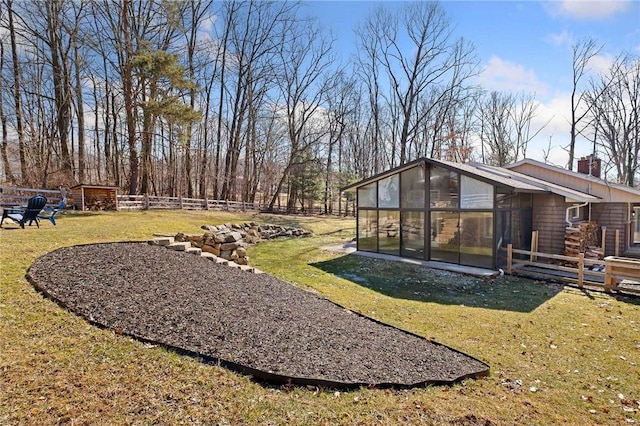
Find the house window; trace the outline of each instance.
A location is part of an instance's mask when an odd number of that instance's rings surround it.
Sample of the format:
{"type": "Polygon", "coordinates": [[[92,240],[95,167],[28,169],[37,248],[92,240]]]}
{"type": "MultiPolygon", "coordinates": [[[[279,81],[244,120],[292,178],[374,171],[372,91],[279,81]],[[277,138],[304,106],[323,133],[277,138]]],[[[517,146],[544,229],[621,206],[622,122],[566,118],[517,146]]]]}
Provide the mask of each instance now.
{"type": "Polygon", "coordinates": [[[431,168],[430,179],[430,206],[433,208],[458,208],[459,203],[458,202],[459,195],[458,184],[458,174],[439,167],[435,166],[431,168]]]}
{"type": "Polygon", "coordinates": [[[396,255],[396,256],[400,254],[400,213],[396,210],[381,210],[378,212],[379,216],[378,237],[378,251],[381,253],[396,255]]]}
{"type": "Polygon", "coordinates": [[[377,206],[376,201],[376,182],[369,184],[362,187],[358,188],[358,207],[367,207],[374,208],[377,206]]]}
{"type": "Polygon", "coordinates": [[[399,208],[399,173],[378,181],[378,207],[383,208],[399,208]]]}
{"type": "Polygon", "coordinates": [[[464,175],[462,175],[460,185],[461,183],[460,197],[461,209],[493,209],[493,200],[494,186],[464,175]]]}
{"type": "Polygon", "coordinates": [[[422,259],[424,258],[425,228],[424,218],[425,218],[423,211],[401,211],[401,245],[401,255],[404,256],[422,259]]]}
{"type": "Polygon", "coordinates": [[[431,233],[430,237],[431,253],[431,260],[441,261],[451,263],[459,263],[459,243],[460,239],[459,216],[459,212],[431,211],[431,233]]]}
{"type": "Polygon", "coordinates": [[[377,210],[358,210],[358,237],[357,242],[358,246],[358,250],[367,251],[377,251],[377,237],[378,233],[377,218],[377,210]]]}
{"type": "Polygon", "coordinates": [[[460,215],[460,264],[491,268],[493,265],[493,212],[462,212],[460,215]]]}
{"type": "Polygon", "coordinates": [[[576,207],[572,208],[572,219],[574,219],[575,220],[580,219],[580,207],[578,206],[574,206],[576,207]]]}
{"type": "Polygon", "coordinates": [[[401,208],[414,208],[423,209],[425,201],[425,171],[423,167],[414,167],[401,173],[401,208]]]}

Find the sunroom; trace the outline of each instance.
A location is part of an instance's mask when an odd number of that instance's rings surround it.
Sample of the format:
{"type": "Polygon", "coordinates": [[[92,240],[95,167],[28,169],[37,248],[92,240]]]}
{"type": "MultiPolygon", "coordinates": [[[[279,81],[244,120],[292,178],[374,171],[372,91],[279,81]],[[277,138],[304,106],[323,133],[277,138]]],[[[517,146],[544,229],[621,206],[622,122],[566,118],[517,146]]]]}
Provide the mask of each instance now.
{"type": "Polygon", "coordinates": [[[545,191],[536,186],[501,176],[497,173],[477,168],[471,165],[424,158],[412,162],[348,186],[343,191],[357,193],[357,250],[496,270],[503,264],[501,248],[510,243],[516,248],[530,249],[532,227],[532,194],[545,191]]]}

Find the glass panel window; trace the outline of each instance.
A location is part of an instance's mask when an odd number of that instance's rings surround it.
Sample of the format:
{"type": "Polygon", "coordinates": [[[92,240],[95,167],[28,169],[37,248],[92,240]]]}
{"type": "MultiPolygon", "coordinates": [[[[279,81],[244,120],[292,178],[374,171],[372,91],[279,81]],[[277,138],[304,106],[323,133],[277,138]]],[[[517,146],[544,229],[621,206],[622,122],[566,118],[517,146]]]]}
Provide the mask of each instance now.
{"type": "Polygon", "coordinates": [[[378,181],[378,207],[383,208],[399,208],[399,173],[386,178],[378,181]]]}
{"type": "Polygon", "coordinates": [[[460,263],[466,265],[488,268],[493,268],[493,212],[462,212],[460,215],[460,263]]]}
{"type": "Polygon", "coordinates": [[[461,194],[460,199],[461,209],[489,209],[493,208],[493,193],[494,189],[493,185],[462,175],[460,184],[461,188],[460,192],[461,194]]]}
{"type": "Polygon", "coordinates": [[[400,228],[399,211],[384,211],[382,210],[378,212],[379,214],[379,229],[378,227],[379,252],[382,253],[395,255],[399,255],[400,251],[400,228]]]}
{"type": "Polygon", "coordinates": [[[498,187],[496,189],[496,202],[498,208],[503,209],[511,208],[512,204],[512,200],[518,195],[512,193],[509,189],[498,187]]]}
{"type": "Polygon", "coordinates": [[[410,211],[405,212],[401,212],[401,225],[402,241],[401,254],[404,256],[423,259],[424,257],[424,243],[425,237],[424,220],[424,212],[410,211]]]}
{"type": "Polygon", "coordinates": [[[414,167],[401,173],[401,207],[406,208],[418,208],[423,209],[425,200],[425,171],[423,167],[414,167]]]}
{"type": "Polygon", "coordinates": [[[431,212],[431,233],[430,237],[431,245],[431,260],[441,261],[451,263],[458,263],[459,259],[458,253],[459,247],[459,227],[458,229],[459,215],[457,212],[437,212],[431,212]]]}
{"type": "Polygon", "coordinates": [[[358,210],[358,238],[357,240],[358,250],[367,251],[377,251],[377,210],[358,210]]]}
{"type": "Polygon", "coordinates": [[[369,184],[362,187],[358,188],[358,206],[361,207],[373,207],[373,208],[377,207],[376,202],[376,182],[369,184]]]}
{"type": "Polygon", "coordinates": [[[432,208],[458,208],[458,174],[439,167],[431,167],[430,180],[430,204],[432,208]]]}

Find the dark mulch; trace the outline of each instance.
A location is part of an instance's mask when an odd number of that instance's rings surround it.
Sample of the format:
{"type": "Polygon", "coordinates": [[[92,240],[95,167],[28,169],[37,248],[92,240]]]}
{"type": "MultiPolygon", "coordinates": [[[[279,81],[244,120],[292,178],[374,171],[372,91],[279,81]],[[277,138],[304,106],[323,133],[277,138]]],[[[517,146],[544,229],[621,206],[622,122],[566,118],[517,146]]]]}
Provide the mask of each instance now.
{"type": "Polygon", "coordinates": [[[28,277],[35,287],[62,305],[92,322],[128,335],[169,346],[242,371],[269,381],[342,387],[374,384],[378,386],[411,386],[453,382],[464,378],[487,375],[489,366],[469,356],[440,344],[356,314],[316,295],[266,274],[255,274],[220,265],[201,257],[140,243],[112,243],[70,247],[56,250],[36,260],[29,269],[28,277]]]}

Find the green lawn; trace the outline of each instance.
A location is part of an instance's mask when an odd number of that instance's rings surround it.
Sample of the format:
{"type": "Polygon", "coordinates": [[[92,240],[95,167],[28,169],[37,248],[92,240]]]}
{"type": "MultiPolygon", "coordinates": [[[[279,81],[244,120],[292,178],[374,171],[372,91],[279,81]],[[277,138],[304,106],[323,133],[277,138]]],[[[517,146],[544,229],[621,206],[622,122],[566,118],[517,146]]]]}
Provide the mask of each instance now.
{"type": "Polygon", "coordinates": [[[319,246],[351,240],[355,234],[355,220],[205,212],[120,212],[116,213],[71,213],[60,216],[57,228],[45,222],[40,229],[0,229],[0,425],[106,424],[309,424],[447,424],[470,425],[640,424],[640,298],[619,298],[506,276],[490,281],[429,270],[422,267],[320,251],[319,246]],[[246,220],[302,226],[313,229],[315,237],[263,242],[249,250],[250,263],[264,271],[318,293],[342,305],[376,319],[435,340],[483,360],[491,366],[491,376],[451,386],[401,390],[362,389],[350,392],[265,386],[246,377],[93,326],[38,294],[23,277],[34,258],[56,248],[93,242],[147,240],[156,232],[200,232],[199,226],[246,220]]]}

